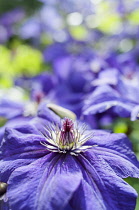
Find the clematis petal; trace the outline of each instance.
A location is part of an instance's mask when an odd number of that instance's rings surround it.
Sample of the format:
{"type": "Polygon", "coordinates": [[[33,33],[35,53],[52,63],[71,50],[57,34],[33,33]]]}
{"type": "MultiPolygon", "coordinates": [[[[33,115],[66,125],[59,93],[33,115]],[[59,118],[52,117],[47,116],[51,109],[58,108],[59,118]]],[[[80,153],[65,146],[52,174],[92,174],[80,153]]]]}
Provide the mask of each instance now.
{"type": "Polygon", "coordinates": [[[107,84],[112,85],[116,85],[118,81],[118,76],[119,72],[118,69],[114,68],[108,68],[102,71],[100,71],[98,78],[93,80],[92,85],[94,86],[98,86],[107,84]]]}
{"type": "Polygon", "coordinates": [[[12,100],[6,99],[1,99],[0,102],[0,116],[6,118],[6,119],[10,119],[21,116],[23,112],[24,108],[24,104],[22,103],[16,102],[12,100]]]}
{"type": "Polygon", "coordinates": [[[101,113],[111,108],[113,108],[113,111],[122,117],[129,117],[133,108],[135,107],[136,103],[135,103],[131,101],[129,99],[127,104],[127,99],[125,99],[122,97],[120,95],[117,91],[107,85],[108,86],[104,85],[106,86],[101,86],[95,89],[95,91],[91,94],[88,97],[85,101],[85,102],[83,110],[84,115],[94,114],[99,113],[101,113]]]}
{"type": "Polygon", "coordinates": [[[64,208],[66,206],[73,195],[73,194],[78,187],[80,183],[80,178],[81,180],[80,174],[76,173],[78,174],[66,173],[68,174],[57,174],[54,176],[52,178],[49,183],[45,183],[45,185],[42,191],[39,200],[40,198],[40,203],[37,208],[38,210],[42,210],[44,209],[49,210],[53,210],[55,209],[60,210],[64,208]],[[47,198],[47,203],[46,201],[47,198]]]}
{"type": "MultiPolygon", "coordinates": [[[[85,152],[87,153],[83,153],[82,157],[77,157],[77,158],[80,163],[81,168],[82,166],[82,171],[84,174],[84,179],[92,186],[92,190],[93,190],[96,197],[96,198],[92,197],[92,210],[95,210],[96,208],[95,204],[98,205],[98,202],[101,206],[102,207],[97,209],[108,209],[123,210],[127,209],[134,210],[136,202],[137,194],[135,190],[129,185],[119,177],[118,177],[106,161],[105,161],[101,158],[94,155],[90,154],[90,152],[85,152]],[[93,203],[93,199],[95,199],[94,201],[93,203]]],[[[84,206],[87,206],[88,202],[88,196],[86,195],[84,200],[86,199],[84,206]]],[[[79,203],[77,203],[78,206],[82,205],[79,203]]],[[[88,208],[84,207],[89,210],[90,208],[89,206],[88,208]]],[[[90,193],[88,190],[88,194],[90,193]]],[[[81,209],[81,207],[78,208],[81,209]]]]}
{"type": "MultiPolygon", "coordinates": [[[[23,134],[39,134],[40,136],[40,129],[41,131],[43,126],[44,128],[44,125],[48,123],[48,121],[44,119],[38,117],[34,117],[34,118],[27,122],[25,123],[22,119],[22,124],[20,125],[21,124],[16,124],[13,126],[13,130],[14,129],[22,133],[23,134]]],[[[7,126],[8,128],[10,127],[8,126],[7,126]]]]}
{"type": "Polygon", "coordinates": [[[92,152],[101,157],[108,162],[108,163],[113,169],[117,174],[119,176],[125,178],[129,176],[138,178],[139,176],[139,163],[133,151],[132,152],[132,147],[131,143],[125,134],[105,134],[107,135],[97,136],[94,135],[92,142],[90,141],[89,140],[90,144],[97,144],[98,146],[92,148],[92,152]]]}
{"type": "Polygon", "coordinates": [[[24,154],[26,157],[26,153],[29,152],[37,150],[38,151],[39,149],[43,149],[42,145],[40,143],[41,141],[45,141],[44,140],[43,136],[35,134],[25,134],[20,132],[16,130],[11,128],[7,128],[5,131],[5,137],[2,142],[1,150],[3,155],[3,157],[11,157],[13,155],[19,155],[19,157],[24,157],[24,154]]]}
{"type": "Polygon", "coordinates": [[[44,140],[43,136],[39,135],[31,134],[25,134],[20,132],[16,130],[11,128],[7,128],[5,134],[5,140],[4,138],[1,147],[1,156],[0,167],[1,175],[0,173],[1,179],[2,181],[6,182],[12,172],[13,171],[20,166],[27,165],[36,159],[45,155],[48,153],[49,153],[40,143],[40,141],[44,141],[44,140]]]}
{"type": "Polygon", "coordinates": [[[138,105],[134,107],[131,113],[131,121],[133,121],[139,118],[139,105],[138,105]]]}
{"type": "Polygon", "coordinates": [[[33,163],[27,166],[20,167],[14,171],[10,177],[8,184],[9,188],[7,195],[9,200],[9,204],[12,209],[24,210],[26,209],[35,210],[41,210],[46,209],[44,210],[64,209],[65,206],[67,206],[69,201],[73,195],[73,194],[80,184],[81,180],[81,174],[78,170],[77,165],[76,167],[76,162],[71,160],[72,167],[68,164],[70,159],[65,160],[65,158],[61,158],[60,159],[61,155],[55,155],[52,153],[46,156],[37,160],[33,163]],[[14,196],[18,193],[21,196],[14,196]]]}
{"type": "Polygon", "coordinates": [[[23,126],[24,128],[24,124],[25,125],[30,121],[28,120],[32,120],[31,119],[27,117],[27,118],[20,117],[16,117],[16,118],[10,120],[6,122],[4,126],[0,127],[0,144],[4,136],[5,128],[8,127],[12,128],[18,125],[18,127],[22,128],[23,126]]]}
{"type": "Polygon", "coordinates": [[[99,209],[106,210],[107,208],[104,203],[102,195],[96,191],[96,187],[93,188],[86,180],[82,179],[81,185],[79,187],[74,194],[70,202],[70,205],[74,208],[72,209],[77,209],[82,210],[80,209],[92,210],[99,209]]]}
{"type": "Polygon", "coordinates": [[[119,177],[115,173],[106,161],[101,158],[91,154],[87,152],[80,155],[75,158],[69,155],[63,155],[51,153],[41,158],[26,166],[20,167],[12,173],[8,182],[8,190],[7,194],[9,201],[9,205],[11,209],[16,209],[23,210],[27,209],[34,210],[41,210],[48,209],[52,210],[59,209],[76,209],[80,210],[84,209],[88,210],[92,209],[93,210],[99,209],[106,210],[108,209],[123,210],[127,209],[134,210],[137,195],[136,191],[125,182],[119,177]],[[14,196],[19,194],[21,196],[14,196]]]}

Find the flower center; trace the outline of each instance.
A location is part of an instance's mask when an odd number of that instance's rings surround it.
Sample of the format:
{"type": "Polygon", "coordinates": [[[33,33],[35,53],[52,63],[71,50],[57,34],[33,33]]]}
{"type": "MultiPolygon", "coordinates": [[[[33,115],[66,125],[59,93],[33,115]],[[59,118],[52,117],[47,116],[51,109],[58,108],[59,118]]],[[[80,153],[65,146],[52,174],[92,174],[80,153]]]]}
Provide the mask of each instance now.
{"type": "Polygon", "coordinates": [[[56,125],[50,124],[45,127],[45,131],[41,133],[44,135],[46,141],[45,142],[41,142],[42,145],[46,147],[49,151],[62,153],[66,153],[68,152],[73,155],[77,155],[81,152],[83,152],[90,148],[91,148],[95,145],[82,145],[88,140],[92,138],[92,132],[86,132],[86,125],[82,124],[81,126],[78,126],[77,123],[70,119],[66,118],[64,118],[61,124],[62,125],[56,125]]]}
{"type": "Polygon", "coordinates": [[[62,128],[60,134],[59,142],[59,146],[63,149],[69,149],[73,147],[75,142],[74,127],[73,121],[69,119],[65,119],[65,121],[63,123],[62,128]]]}
{"type": "Polygon", "coordinates": [[[25,107],[23,114],[23,116],[27,117],[30,116],[36,116],[39,104],[41,103],[44,98],[44,96],[43,92],[39,91],[36,91],[33,96],[33,100],[28,102],[25,107]]]}

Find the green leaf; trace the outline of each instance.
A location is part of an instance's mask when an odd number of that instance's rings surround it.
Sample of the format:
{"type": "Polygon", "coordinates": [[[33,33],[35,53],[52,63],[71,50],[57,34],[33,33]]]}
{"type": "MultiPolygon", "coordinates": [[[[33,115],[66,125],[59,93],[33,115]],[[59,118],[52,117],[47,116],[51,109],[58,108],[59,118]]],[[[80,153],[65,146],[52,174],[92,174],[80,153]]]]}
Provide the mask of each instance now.
{"type": "Polygon", "coordinates": [[[135,10],[131,13],[130,14],[128,17],[129,20],[132,24],[137,25],[139,24],[139,9],[135,10]]]}
{"type": "Polygon", "coordinates": [[[80,26],[70,26],[69,31],[70,29],[70,32],[73,37],[74,38],[78,40],[84,40],[87,36],[88,33],[86,29],[83,25],[78,25],[80,26]]]}

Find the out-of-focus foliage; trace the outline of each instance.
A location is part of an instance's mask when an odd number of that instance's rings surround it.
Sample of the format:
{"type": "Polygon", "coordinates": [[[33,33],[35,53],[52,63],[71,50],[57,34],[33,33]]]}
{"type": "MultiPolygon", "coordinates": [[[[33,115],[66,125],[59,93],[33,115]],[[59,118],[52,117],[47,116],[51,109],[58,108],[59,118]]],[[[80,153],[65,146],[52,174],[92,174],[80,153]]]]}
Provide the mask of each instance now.
{"type": "Polygon", "coordinates": [[[12,80],[13,77],[22,75],[31,76],[35,75],[41,71],[42,67],[42,61],[43,63],[42,55],[40,51],[31,47],[28,45],[20,45],[15,48],[11,50],[6,47],[1,45],[0,48],[1,59],[0,60],[0,76],[1,74],[0,81],[0,86],[8,87],[13,85],[12,80]]]}
{"type": "Polygon", "coordinates": [[[25,45],[21,45],[17,47],[13,53],[12,63],[13,71],[14,71],[16,75],[22,74],[27,75],[32,75],[32,76],[40,72],[42,63],[42,55],[39,50],[34,49],[29,46],[25,45]]]}
{"type": "Polygon", "coordinates": [[[17,7],[25,9],[26,11],[30,13],[34,13],[35,9],[36,10],[42,5],[40,1],[34,0],[29,0],[31,1],[25,0],[15,0],[9,1],[1,0],[0,3],[0,14],[3,14],[4,12],[11,11],[13,9],[17,8],[17,7]]]}
{"type": "MultiPolygon", "coordinates": [[[[127,183],[134,187],[134,189],[138,192],[139,192],[139,188],[138,179],[134,178],[128,178],[124,179],[127,183]]],[[[138,210],[139,208],[139,203],[138,201],[135,209],[136,210],[138,210]]]]}
{"type": "Polygon", "coordinates": [[[138,25],[139,23],[139,9],[136,9],[136,10],[130,13],[128,19],[129,17],[129,20],[131,23],[132,24],[138,25]]]}

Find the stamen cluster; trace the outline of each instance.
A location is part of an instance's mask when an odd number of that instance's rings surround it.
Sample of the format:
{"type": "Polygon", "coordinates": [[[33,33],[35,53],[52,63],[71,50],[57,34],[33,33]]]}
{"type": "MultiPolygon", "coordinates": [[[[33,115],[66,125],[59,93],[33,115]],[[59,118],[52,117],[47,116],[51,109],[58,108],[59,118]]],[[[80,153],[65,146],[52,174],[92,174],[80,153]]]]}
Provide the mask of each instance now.
{"type": "Polygon", "coordinates": [[[62,153],[66,153],[68,152],[73,155],[77,155],[81,152],[83,152],[90,148],[92,148],[92,145],[82,145],[88,140],[92,138],[92,133],[86,134],[86,125],[84,125],[78,126],[78,124],[72,120],[67,118],[64,118],[61,123],[62,124],[58,125],[50,124],[46,126],[44,132],[42,132],[46,140],[46,142],[41,142],[41,144],[45,146],[49,151],[62,153]]]}

